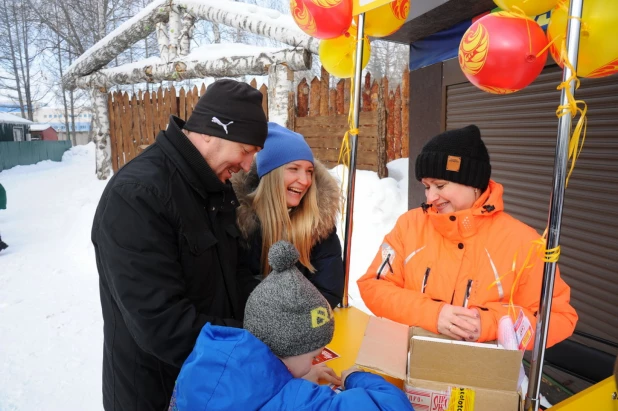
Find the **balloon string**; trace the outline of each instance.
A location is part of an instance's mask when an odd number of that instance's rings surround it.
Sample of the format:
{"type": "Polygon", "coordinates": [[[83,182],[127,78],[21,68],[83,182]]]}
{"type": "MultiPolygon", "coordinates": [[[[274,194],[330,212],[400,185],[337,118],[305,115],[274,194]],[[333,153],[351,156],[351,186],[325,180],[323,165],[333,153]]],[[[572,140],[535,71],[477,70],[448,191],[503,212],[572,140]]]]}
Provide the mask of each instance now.
{"type": "Polygon", "coordinates": [[[570,160],[570,164],[565,183],[565,187],[567,187],[576,162],[583,148],[587,130],[587,104],[582,100],[575,100],[573,94],[569,85],[571,81],[575,82],[575,89],[579,89],[580,81],[577,77],[577,73],[568,58],[565,39],[563,40],[561,48],[560,59],[563,64],[570,69],[571,76],[560,84],[557,88],[559,90],[564,90],[567,100],[567,104],[558,106],[556,114],[559,118],[569,113],[574,117],[579,113],[579,118],[571,136],[569,140],[568,153],[568,160],[570,160]]]}
{"type": "Polygon", "coordinates": [[[519,269],[517,269],[517,262],[518,252],[515,253],[510,271],[500,277],[487,287],[490,289],[498,284],[508,275],[513,274],[514,278],[511,288],[508,307],[511,318],[515,321],[516,315],[515,305],[513,299],[517,286],[520,281],[524,271],[531,269],[539,259],[544,262],[557,263],[560,255],[560,246],[550,249],[546,249],[548,229],[546,228],[542,237],[532,241],[523,263],[519,269]]]}
{"type": "Polygon", "coordinates": [[[554,37],[538,54],[537,52],[536,58],[540,57],[543,53],[549,49],[556,41],[561,39],[564,38],[564,35],[560,35],[556,37],[554,37]]]}
{"type": "Polygon", "coordinates": [[[520,17],[526,20],[526,26],[528,35],[529,45],[529,51],[531,55],[532,53],[532,41],[529,24],[531,19],[528,17],[522,9],[516,6],[511,7],[514,11],[511,13],[518,17],[520,17]]]}

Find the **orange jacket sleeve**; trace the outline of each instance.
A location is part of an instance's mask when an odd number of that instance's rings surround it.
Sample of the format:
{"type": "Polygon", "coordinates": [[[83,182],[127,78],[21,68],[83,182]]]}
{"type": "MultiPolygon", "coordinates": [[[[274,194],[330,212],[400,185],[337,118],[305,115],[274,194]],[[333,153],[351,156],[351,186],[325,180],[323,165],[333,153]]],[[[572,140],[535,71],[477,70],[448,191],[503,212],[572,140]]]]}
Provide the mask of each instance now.
{"type": "Polygon", "coordinates": [[[357,282],[361,296],[367,307],[378,317],[384,317],[411,326],[419,326],[429,331],[437,333],[437,326],[438,316],[444,303],[434,301],[430,298],[416,289],[406,288],[404,267],[405,251],[402,234],[407,231],[408,224],[405,213],[397,222],[392,231],[384,237],[383,243],[366,273],[357,282]],[[385,261],[382,250],[385,246],[394,251],[394,255],[390,260],[390,268],[387,264],[382,267],[385,261]],[[382,266],[381,274],[378,279],[378,271],[382,266]]]}
{"type": "MultiPolygon", "coordinates": [[[[561,278],[559,268],[556,266],[556,272],[547,342],[547,348],[569,337],[573,333],[578,317],[574,309],[570,304],[570,288],[561,278]]],[[[537,318],[540,308],[540,301],[544,263],[540,258],[535,263],[530,269],[523,273],[521,278],[513,295],[513,302],[516,316],[521,308],[531,324],[533,333],[536,333],[537,318]]],[[[498,324],[500,318],[508,314],[508,304],[503,302],[492,302],[487,304],[479,310],[481,314],[481,335],[478,341],[488,341],[497,339],[498,324]]],[[[534,337],[528,344],[527,349],[532,349],[534,344],[534,337]]]]}

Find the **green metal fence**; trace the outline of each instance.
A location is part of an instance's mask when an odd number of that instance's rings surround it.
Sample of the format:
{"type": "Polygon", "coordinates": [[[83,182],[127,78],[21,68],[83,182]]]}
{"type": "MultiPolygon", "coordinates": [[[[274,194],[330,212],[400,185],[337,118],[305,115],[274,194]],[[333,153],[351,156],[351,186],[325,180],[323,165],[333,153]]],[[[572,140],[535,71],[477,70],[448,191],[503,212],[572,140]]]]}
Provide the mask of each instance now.
{"type": "Polygon", "coordinates": [[[0,171],[6,170],[18,165],[27,165],[34,164],[40,161],[48,160],[57,161],[61,161],[64,152],[71,148],[71,141],[34,141],[12,142],[4,142],[0,141],[0,171]]]}

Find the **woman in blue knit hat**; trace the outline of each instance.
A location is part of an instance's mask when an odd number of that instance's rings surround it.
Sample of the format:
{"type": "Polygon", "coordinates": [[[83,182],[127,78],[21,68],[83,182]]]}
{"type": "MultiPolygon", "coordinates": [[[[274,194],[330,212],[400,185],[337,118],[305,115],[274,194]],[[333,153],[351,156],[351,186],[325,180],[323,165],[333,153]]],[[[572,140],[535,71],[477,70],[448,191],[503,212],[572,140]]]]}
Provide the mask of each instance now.
{"type": "Polygon", "coordinates": [[[270,121],[264,148],[257,154],[250,173],[238,173],[232,180],[240,205],[237,211],[237,221],[242,234],[241,249],[241,263],[246,265],[256,278],[263,279],[270,271],[267,255],[271,246],[280,240],[287,240],[297,248],[300,254],[298,267],[303,274],[322,294],[333,308],[341,302],[344,288],[344,273],[341,244],[336,232],[336,219],[341,200],[341,194],[338,182],[319,161],[315,160],[311,150],[303,136],[270,121]]]}

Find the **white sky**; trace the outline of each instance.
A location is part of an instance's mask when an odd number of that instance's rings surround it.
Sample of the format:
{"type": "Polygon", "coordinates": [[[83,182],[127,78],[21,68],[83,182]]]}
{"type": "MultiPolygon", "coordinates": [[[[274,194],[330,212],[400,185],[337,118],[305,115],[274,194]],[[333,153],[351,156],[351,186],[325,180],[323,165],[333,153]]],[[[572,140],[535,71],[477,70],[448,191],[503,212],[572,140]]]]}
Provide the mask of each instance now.
{"type": "MultiPolygon", "coordinates": [[[[95,209],[107,181],[97,181],[94,171],[94,143],[78,146],[66,153],[62,162],[44,161],[32,166],[18,166],[0,173],[0,181],[7,191],[8,209],[0,211],[0,234],[9,247],[0,253],[0,411],[61,410],[101,410],[102,321],[98,285],[98,277],[90,232],[95,209]]],[[[407,158],[389,164],[390,175],[402,177],[399,182],[393,178],[379,179],[375,172],[357,171],[354,219],[363,223],[355,223],[352,243],[352,262],[350,280],[350,305],[364,310],[355,281],[367,269],[386,233],[393,227],[398,216],[407,210],[407,158]]],[[[342,165],[330,171],[336,175],[341,173],[342,165]]]]}

